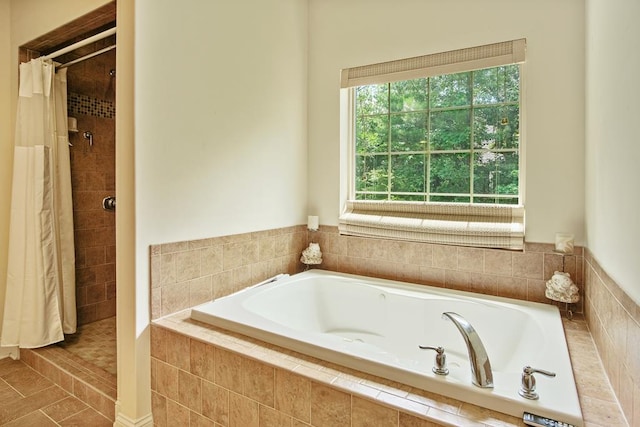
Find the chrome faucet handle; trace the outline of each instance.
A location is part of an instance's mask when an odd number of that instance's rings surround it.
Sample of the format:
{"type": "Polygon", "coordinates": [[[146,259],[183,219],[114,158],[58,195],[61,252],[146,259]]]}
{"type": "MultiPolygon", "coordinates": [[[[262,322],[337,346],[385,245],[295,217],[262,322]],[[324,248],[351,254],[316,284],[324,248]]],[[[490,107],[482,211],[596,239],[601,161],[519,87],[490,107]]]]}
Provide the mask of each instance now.
{"type": "Polygon", "coordinates": [[[549,377],[556,377],[556,373],[544,370],[530,367],[531,366],[524,366],[521,379],[521,387],[518,393],[523,397],[532,400],[536,400],[540,397],[536,391],[536,380],[533,374],[535,373],[539,373],[549,377]]]}
{"type": "Polygon", "coordinates": [[[438,375],[448,375],[449,371],[446,364],[446,357],[445,350],[442,346],[435,347],[418,345],[420,349],[432,350],[436,351],[436,354],[433,368],[432,369],[433,372],[438,375]]]}

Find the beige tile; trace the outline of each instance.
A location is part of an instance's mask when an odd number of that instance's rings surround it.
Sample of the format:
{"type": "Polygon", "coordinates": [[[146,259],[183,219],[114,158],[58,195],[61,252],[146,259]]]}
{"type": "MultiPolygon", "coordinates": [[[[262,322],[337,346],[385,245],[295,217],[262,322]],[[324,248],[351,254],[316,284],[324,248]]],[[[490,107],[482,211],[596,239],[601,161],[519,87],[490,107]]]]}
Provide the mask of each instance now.
{"type": "Polygon", "coordinates": [[[274,407],[275,372],[274,368],[258,361],[252,359],[244,358],[242,361],[242,371],[243,393],[246,396],[268,407],[274,407]]]}
{"type": "Polygon", "coordinates": [[[618,426],[622,427],[626,427],[626,423],[623,418],[618,406],[617,403],[603,401],[599,399],[587,396],[586,396],[581,399],[581,406],[585,423],[592,423],[598,425],[610,427],[618,426]]]}
{"type": "Polygon", "coordinates": [[[153,420],[156,427],[167,427],[166,408],[166,398],[155,392],[152,392],[151,399],[153,420]]]}
{"type": "Polygon", "coordinates": [[[484,271],[484,256],[485,250],[476,248],[458,247],[458,269],[463,271],[467,271],[481,273],[484,271]]]}
{"type": "Polygon", "coordinates": [[[286,427],[291,426],[292,421],[292,417],[289,416],[272,408],[267,407],[263,405],[259,405],[259,423],[260,427],[286,427]]]}
{"type": "Polygon", "coordinates": [[[546,281],[542,280],[537,280],[527,279],[527,301],[547,303],[551,302],[545,297],[546,285],[546,281]]]}
{"type": "Polygon", "coordinates": [[[234,353],[218,348],[215,352],[215,365],[214,369],[215,373],[215,383],[221,386],[237,393],[242,393],[242,378],[241,374],[242,370],[242,362],[244,358],[234,353]]]}
{"type": "Polygon", "coordinates": [[[275,372],[275,408],[298,419],[306,422],[310,422],[310,415],[311,401],[310,397],[311,387],[311,382],[307,379],[287,371],[278,368],[275,372]]]}
{"type": "Polygon", "coordinates": [[[53,420],[57,422],[74,414],[82,411],[87,408],[87,405],[78,399],[72,396],[66,398],[44,408],[42,410],[45,414],[53,420]]]}
{"type": "Polygon", "coordinates": [[[192,306],[198,305],[213,300],[212,285],[212,276],[205,276],[189,281],[189,305],[192,306]]]}
{"type": "Polygon", "coordinates": [[[190,371],[191,373],[209,381],[214,382],[215,378],[215,371],[214,367],[215,363],[215,347],[211,345],[203,343],[192,338],[190,341],[190,371]]]}
{"type": "Polygon", "coordinates": [[[217,423],[226,426],[229,424],[229,391],[208,381],[204,380],[202,383],[202,392],[201,396],[202,414],[207,417],[213,420],[217,423]]]}
{"type": "Polygon", "coordinates": [[[502,276],[511,276],[513,271],[512,264],[512,253],[509,251],[486,249],[484,252],[484,273],[502,276]]]}
{"type": "Polygon", "coordinates": [[[58,427],[59,425],[44,414],[39,411],[34,411],[22,417],[8,423],[1,425],[4,427],[22,427],[26,426],[33,427],[58,427]]]}
{"type": "Polygon", "coordinates": [[[176,401],[178,397],[178,369],[175,367],[163,362],[157,362],[156,373],[156,386],[158,393],[176,401]]]}
{"type": "Polygon", "coordinates": [[[445,280],[445,270],[443,269],[428,267],[420,267],[420,283],[441,287],[444,286],[445,280]]]}
{"type": "Polygon", "coordinates": [[[216,426],[215,422],[193,411],[190,412],[189,427],[216,427],[216,426]]]}
{"type": "Polygon", "coordinates": [[[168,331],[166,335],[167,357],[167,363],[168,363],[182,370],[189,371],[190,366],[190,340],[187,336],[174,332],[168,331]]]}
{"type": "Polygon", "coordinates": [[[42,375],[32,369],[23,363],[19,368],[14,370],[8,374],[2,376],[3,379],[12,387],[24,396],[29,396],[35,393],[39,392],[52,386],[54,384],[42,375]]]}
{"type": "Polygon", "coordinates": [[[151,350],[151,356],[158,359],[162,361],[166,361],[166,352],[167,336],[168,332],[165,329],[152,324],[151,327],[151,336],[150,340],[151,350]]]}
{"type": "Polygon", "coordinates": [[[36,392],[27,397],[11,402],[0,402],[0,424],[7,423],[22,417],[35,410],[66,398],[69,395],[59,387],[55,385],[36,392]]]}
{"type": "Polygon", "coordinates": [[[543,259],[544,255],[541,253],[528,253],[512,253],[513,271],[513,276],[522,278],[543,280],[543,259]]]}
{"type": "Polygon", "coordinates": [[[190,251],[180,252],[175,255],[176,273],[176,281],[180,282],[194,279],[200,276],[200,250],[188,250],[190,251]]]}
{"type": "Polygon", "coordinates": [[[341,392],[320,384],[311,382],[311,424],[327,427],[341,427],[351,425],[351,399],[349,394],[341,392]]]}
{"type": "Polygon", "coordinates": [[[61,427],[82,427],[86,426],[99,427],[109,427],[113,426],[113,422],[91,408],[88,408],[83,411],[62,421],[59,423],[61,427]]]}
{"type": "Polygon", "coordinates": [[[445,270],[445,287],[451,289],[466,291],[471,291],[471,283],[472,273],[456,270],[445,270]]]}
{"type": "Polygon", "coordinates": [[[371,426],[382,427],[396,427],[398,424],[398,411],[396,410],[379,405],[367,400],[359,398],[354,396],[352,399],[352,427],[367,427],[371,426]]]}
{"type": "Polygon", "coordinates": [[[223,245],[216,245],[214,246],[207,247],[200,249],[201,273],[203,275],[209,275],[218,273],[223,271],[223,245]]]}
{"type": "Polygon", "coordinates": [[[433,266],[437,268],[450,269],[457,269],[458,265],[458,256],[457,247],[453,246],[441,245],[433,245],[433,266]]]}
{"type": "Polygon", "coordinates": [[[161,255],[160,262],[160,271],[159,284],[162,286],[170,284],[176,283],[176,255],[172,253],[161,255]]]}
{"type": "Polygon", "coordinates": [[[175,284],[163,286],[161,289],[161,297],[162,315],[167,315],[185,309],[189,307],[189,290],[188,283],[183,282],[175,284]]]}
{"type": "Polygon", "coordinates": [[[427,420],[423,419],[407,414],[400,412],[399,415],[399,427],[437,427],[441,425],[427,420]]]}
{"type": "Polygon", "coordinates": [[[435,408],[431,408],[428,412],[428,417],[434,420],[435,423],[441,422],[445,425],[453,425],[459,427],[486,427],[486,425],[482,423],[462,416],[449,413],[435,408]]]}
{"type": "Polygon", "coordinates": [[[232,392],[229,396],[229,426],[231,427],[235,426],[240,427],[259,427],[259,414],[258,403],[246,397],[232,392]]]}
{"type": "Polygon", "coordinates": [[[274,259],[276,251],[275,248],[276,248],[275,244],[276,240],[274,236],[267,236],[260,239],[258,245],[259,260],[262,261],[274,259]]]}
{"type": "Polygon", "coordinates": [[[497,295],[504,297],[525,300],[527,299],[527,279],[503,276],[498,276],[497,281],[497,295]]]}
{"type": "Polygon", "coordinates": [[[190,410],[174,401],[169,399],[166,403],[167,419],[167,423],[171,426],[189,426],[190,410]]]}
{"type": "Polygon", "coordinates": [[[184,371],[180,370],[178,372],[178,403],[194,411],[199,412],[201,411],[201,378],[184,371]]]}
{"type": "Polygon", "coordinates": [[[522,419],[512,416],[504,414],[474,405],[463,403],[460,410],[459,415],[474,421],[482,423],[489,426],[498,427],[516,426],[522,424],[522,419]]]}

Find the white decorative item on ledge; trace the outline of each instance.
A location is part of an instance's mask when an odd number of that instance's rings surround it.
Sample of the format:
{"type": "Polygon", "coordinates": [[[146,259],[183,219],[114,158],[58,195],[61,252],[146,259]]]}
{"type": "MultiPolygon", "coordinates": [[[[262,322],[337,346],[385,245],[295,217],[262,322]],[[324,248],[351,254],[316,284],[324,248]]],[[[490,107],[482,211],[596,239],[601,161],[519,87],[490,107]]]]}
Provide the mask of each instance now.
{"type": "Polygon", "coordinates": [[[302,255],[300,261],[307,266],[307,270],[310,265],[318,265],[322,263],[322,253],[320,249],[320,245],[317,243],[310,243],[308,247],[302,251],[302,255]]]}
{"type": "Polygon", "coordinates": [[[572,280],[569,273],[557,271],[555,271],[551,279],[547,281],[546,286],[545,296],[550,299],[561,302],[570,303],[574,303],[578,302],[580,298],[579,294],[579,290],[572,280]]]}
{"type": "Polygon", "coordinates": [[[567,316],[570,320],[573,316],[573,312],[568,305],[580,301],[579,289],[572,280],[569,273],[564,272],[565,258],[566,255],[572,255],[574,251],[574,235],[569,233],[556,233],[555,244],[555,252],[559,253],[562,257],[562,271],[555,271],[552,277],[546,283],[545,297],[554,301],[564,302],[566,304],[567,316]]]}
{"type": "Polygon", "coordinates": [[[574,235],[569,233],[556,233],[555,242],[555,252],[556,252],[568,255],[573,254],[574,250],[574,235]]]}
{"type": "Polygon", "coordinates": [[[307,228],[312,231],[317,231],[319,228],[319,217],[317,216],[308,216],[308,219],[307,228]]]}

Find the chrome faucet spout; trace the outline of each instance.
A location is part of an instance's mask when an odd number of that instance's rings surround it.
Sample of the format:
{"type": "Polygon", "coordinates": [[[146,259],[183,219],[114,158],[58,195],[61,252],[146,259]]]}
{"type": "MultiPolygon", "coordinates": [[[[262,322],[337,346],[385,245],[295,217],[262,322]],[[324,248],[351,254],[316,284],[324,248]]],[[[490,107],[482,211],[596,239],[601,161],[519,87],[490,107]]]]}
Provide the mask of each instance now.
{"type": "Polygon", "coordinates": [[[478,334],[471,324],[464,318],[458,314],[453,312],[443,312],[441,318],[451,320],[464,338],[467,348],[469,357],[473,384],[482,388],[493,388],[493,378],[491,364],[485,348],[478,334]]]}

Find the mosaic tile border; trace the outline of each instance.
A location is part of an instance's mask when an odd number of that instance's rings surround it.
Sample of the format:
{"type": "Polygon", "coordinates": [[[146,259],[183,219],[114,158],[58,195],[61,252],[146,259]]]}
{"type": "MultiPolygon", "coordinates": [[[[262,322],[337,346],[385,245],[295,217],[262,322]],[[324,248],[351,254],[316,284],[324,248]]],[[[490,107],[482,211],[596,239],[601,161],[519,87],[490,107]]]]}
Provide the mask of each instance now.
{"type": "Polygon", "coordinates": [[[68,96],[68,115],[79,114],[97,117],[113,119],[115,118],[115,105],[113,101],[102,100],[85,95],[70,92],[68,96]]]}

